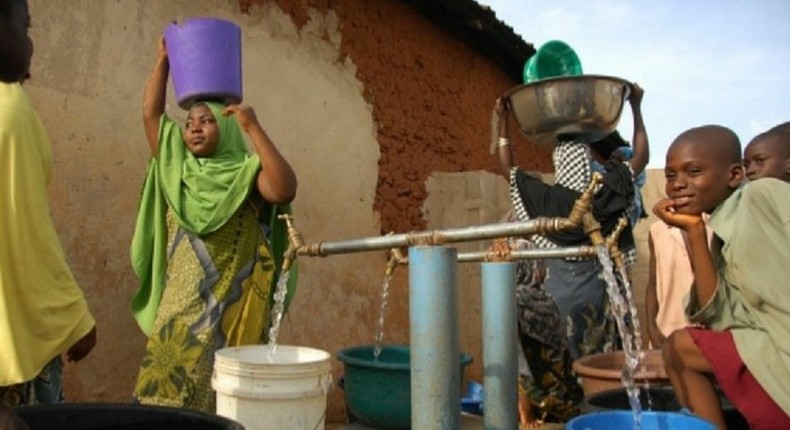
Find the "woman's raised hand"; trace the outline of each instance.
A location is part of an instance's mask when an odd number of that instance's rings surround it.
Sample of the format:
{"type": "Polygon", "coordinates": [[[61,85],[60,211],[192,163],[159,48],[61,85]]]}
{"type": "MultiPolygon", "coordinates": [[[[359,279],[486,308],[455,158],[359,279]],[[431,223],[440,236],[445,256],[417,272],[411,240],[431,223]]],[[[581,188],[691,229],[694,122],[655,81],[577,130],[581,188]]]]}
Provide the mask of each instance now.
{"type": "Polygon", "coordinates": [[[254,111],[250,106],[237,104],[227,106],[223,111],[221,115],[225,116],[234,115],[240,126],[247,132],[253,127],[260,126],[256,115],[254,111]]]}
{"type": "Polygon", "coordinates": [[[165,38],[162,34],[160,37],[158,41],[158,54],[160,58],[164,58],[168,57],[168,55],[165,38]]]}

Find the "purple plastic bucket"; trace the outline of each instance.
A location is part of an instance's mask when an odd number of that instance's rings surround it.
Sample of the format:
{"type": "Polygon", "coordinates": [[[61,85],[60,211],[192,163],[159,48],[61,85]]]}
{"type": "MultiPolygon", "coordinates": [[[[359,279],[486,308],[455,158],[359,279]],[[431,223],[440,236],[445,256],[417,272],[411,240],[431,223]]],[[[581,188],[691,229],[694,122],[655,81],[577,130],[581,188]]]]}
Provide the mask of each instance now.
{"type": "Polygon", "coordinates": [[[175,23],[168,25],[164,32],[175,93],[178,105],[184,109],[189,109],[197,100],[220,100],[228,104],[240,103],[242,99],[241,29],[233,22],[215,18],[193,18],[185,20],[182,24],[175,23]]]}

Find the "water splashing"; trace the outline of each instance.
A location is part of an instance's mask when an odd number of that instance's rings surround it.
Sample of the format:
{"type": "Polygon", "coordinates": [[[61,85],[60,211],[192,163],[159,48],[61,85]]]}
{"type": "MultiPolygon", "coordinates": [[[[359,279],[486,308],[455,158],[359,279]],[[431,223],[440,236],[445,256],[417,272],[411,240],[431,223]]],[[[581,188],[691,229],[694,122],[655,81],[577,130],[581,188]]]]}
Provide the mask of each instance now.
{"type": "Polygon", "coordinates": [[[386,310],[388,304],[389,290],[389,286],[393,275],[388,271],[383,281],[380,296],[380,300],[379,317],[377,321],[377,325],[375,337],[374,354],[374,361],[378,361],[379,355],[381,354],[386,310]]]}
{"type": "Polygon", "coordinates": [[[285,300],[287,293],[287,286],[290,275],[290,271],[285,271],[279,277],[274,295],[274,304],[272,308],[272,326],[270,327],[268,336],[269,342],[268,358],[269,362],[273,362],[277,346],[277,338],[278,336],[285,305],[285,300]]]}
{"type": "MultiPolygon", "coordinates": [[[[626,302],[629,306],[629,311],[631,316],[630,321],[632,325],[631,339],[633,343],[632,350],[636,352],[635,362],[633,364],[633,373],[636,374],[636,369],[642,365],[645,357],[641,335],[641,330],[636,306],[632,296],[632,289],[629,276],[625,267],[619,268],[619,276],[622,283],[622,287],[625,294],[626,302]]],[[[652,410],[652,399],[650,395],[649,385],[649,381],[646,377],[644,381],[646,388],[646,397],[648,404],[648,410],[652,410]]],[[[630,398],[631,403],[635,402],[641,405],[638,399],[638,391],[628,394],[635,397],[630,398]]]]}
{"type": "Polygon", "coordinates": [[[627,275],[624,270],[620,270],[619,274],[622,282],[618,282],[609,253],[605,246],[599,244],[596,248],[597,256],[603,267],[603,275],[607,285],[607,290],[613,314],[616,319],[618,330],[622,339],[625,359],[625,365],[622,373],[621,380],[629,397],[629,402],[634,414],[634,428],[638,430],[641,426],[641,404],[639,400],[639,389],[635,381],[635,375],[642,359],[641,339],[635,307],[632,300],[630,285],[627,275]]]}

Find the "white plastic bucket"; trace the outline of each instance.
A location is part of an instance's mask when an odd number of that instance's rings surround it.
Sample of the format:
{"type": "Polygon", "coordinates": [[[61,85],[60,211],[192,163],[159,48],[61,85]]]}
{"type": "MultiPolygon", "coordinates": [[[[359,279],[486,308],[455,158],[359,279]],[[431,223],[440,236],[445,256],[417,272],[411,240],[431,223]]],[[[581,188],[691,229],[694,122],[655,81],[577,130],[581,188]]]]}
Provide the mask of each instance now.
{"type": "Polygon", "coordinates": [[[278,345],[270,362],[269,357],[269,347],[263,344],[220,349],[216,352],[212,385],[216,393],[216,414],[236,420],[248,430],[280,429],[297,430],[324,430],[327,396],[332,386],[332,380],[330,360],[331,356],[328,352],[316,349],[296,346],[278,345]]]}

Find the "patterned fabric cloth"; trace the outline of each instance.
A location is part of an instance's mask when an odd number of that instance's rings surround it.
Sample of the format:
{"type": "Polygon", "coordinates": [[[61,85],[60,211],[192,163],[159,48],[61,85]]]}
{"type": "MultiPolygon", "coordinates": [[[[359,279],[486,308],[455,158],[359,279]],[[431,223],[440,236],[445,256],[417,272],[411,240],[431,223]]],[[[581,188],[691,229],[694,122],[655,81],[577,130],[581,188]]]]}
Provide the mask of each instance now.
{"type": "MultiPolygon", "coordinates": [[[[181,129],[164,114],[160,122],[158,153],[149,164],[132,244],[132,263],[141,283],[132,303],[133,314],[141,328],[149,337],[134,393],[135,399],[141,403],[178,407],[214,413],[215,395],[210,384],[216,350],[230,346],[265,343],[269,326],[273,285],[280,267],[273,250],[281,257],[285,246],[282,224],[268,225],[284,207],[257,203],[254,183],[260,168],[259,156],[250,153],[234,117],[222,115],[223,106],[216,103],[206,103],[217,122],[221,138],[216,152],[209,157],[195,157],[185,148],[181,129]]],[[[293,293],[296,277],[292,266],[288,292],[293,293]]]]}
{"type": "Polygon", "coordinates": [[[16,384],[8,386],[0,387],[0,403],[9,407],[36,405],[56,404],[64,402],[63,382],[63,366],[60,355],[47,364],[41,372],[33,379],[24,383],[16,384]]]}
{"type": "MultiPolygon", "coordinates": [[[[532,378],[527,384],[526,391],[530,400],[548,421],[565,421],[580,413],[579,405],[584,393],[572,368],[573,360],[581,356],[615,349],[619,341],[616,324],[611,314],[601,263],[596,259],[563,259],[531,260],[519,263],[516,297],[520,341],[532,378]]],[[[575,200],[589,185],[591,178],[591,160],[588,145],[577,142],[558,142],[553,153],[556,178],[555,185],[549,186],[534,178],[529,178],[518,168],[511,169],[510,192],[516,218],[521,222],[540,216],[567,217],[575,200]]],[[[629,166],[620,164],[612,166],[596,193],[593,210],[604,232],[611,230],[619,217],[625,215],[625,208],[633,202],[633,177],[629,166]]],[[[526,245],[544,249],[583,244],[587,239],[582,231],[548,236],[533,235],[530,239],[535,245],[526,245]]],[[[631,264],[635,259],[635,249],[630,229],[626,229],[626,235],[621,237],[621,249],[625,246],[626,262],[631,264]]]]}
{"type": "MultiPolygon", "coordinates": [[[[555,168],[555,183],[579,193],[583,193],[591,181],[591,170],[589,148],[584,143],[570,142],[558,142],[553,150],[552,157],[555,168]]],[[[526,221],[537,216],[529,214],[525,206],[515,179],[518,168],[514,167],[511,171],[510,180],[510,194],[514,207],[516,218],[520,221],[526,221]]],[[[558,247],[558,245],[545,236],[539,235],[533,235],[531,239],[540,249],[549,249],[558,247]]]]}
{"type": "Polygon", "coordinates": [[[215,411],[215,394],[210,384],[215,350],[228,346],[265,343],[270,320],[270,297],[274,265],[262,226],[253,207],[247,203],[221,229],[207,235],[198,235],[181,228],[169,211],[167,221],[169,231],[167,282],[135,387],[135,397],[140,403],[162,405],[211,412],[215,411]]]}
{"type": "MultiPolygon", "coordinates": [[[[521,222],[540,216],[549,217],[568,217],[574,201],[586,190],[591,180],[592,162],[588,145],[574,141],[557,142],[553,152],[553,162],[555,169],[555,186],[544,185],[537,179],[531,178],[517,167],[512,168],[510,174],[510,195],[516,217],[521,222]]],[[[604,178],[603,196],[601,187],[596,188],[596,198],[592,206],[597,218],[601,223],[603,232],[611,231],[618,218],[627,215],[629,208],[633,208],[634,199],[633,174],[629,164],[625,163],[620,165],[612,164],[604,178]]],[[[580,243],[562,243],[570,240],[579,241],[564,232],[550,237],[533,234],[532,239],[539,249],[547,249],[575,245],[580,243]]],[[[631,267],[636,262],[636,251],[631,230],[627,228],[620,237],[620,247],[627,265],[631,267]]],[[[568,260],[574,261],[583,259],[571,256],[568,260]]]]}
{"type": "MultiPolygon", "coordinates": [[[[522,350],[529,372],[519,376],[519,389],[526,393],[528,399],[540,412],[540,419],[551,421],[566,421],[580,412],[579,404],[583,396],[583,391],[571,368],[573,360],[569,350],[563,322],[557,305],[552,297],[542,287],[546,277],[546,269],[543,259],[520,260],[516,267],[517,280],[516,297],[519,338],[522,350]]],[[[536,247],[531,242],[519,239],[511,241],[513,249],[528,249],[536,247]]]]}
{"type": "Polygon", "coordinates": [[[556,144],[553,151],[553,164],[556,168],[555,177],[555,183],[579,193],[584,192],[591,180],[591,158],[588,145],[580,142],[570,141],[561,141],[556,144]]]}
{"type": "Polygon", "coordinates": [[[220,130],[221,141],[212,157],[196,157],[187,150],[180,127],[166,115],[161,115],[159,131],[158,154],[150,161],[143,188],[131,248],[132,267],[140,280],[140,286],[132,301],[132,313],[145,334],[150,335],[152,326],[165,282],[166,259],[164,249],[166,239],[165,212],[170,210],[181,226],[194,233],[207,234],[223,226],[247,200],[260,167],[259,156],[249,153],[240,128],[233,117],[222,115],[223,105],[216,103],[207,103],[220,130]]]}

